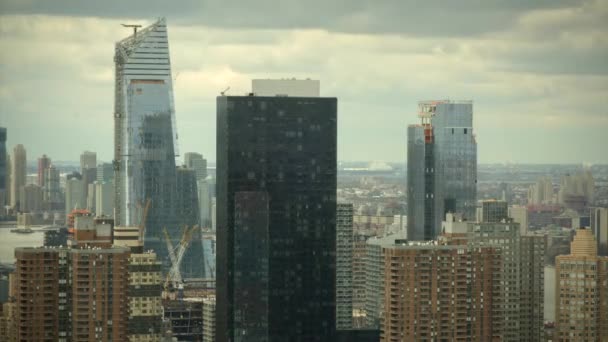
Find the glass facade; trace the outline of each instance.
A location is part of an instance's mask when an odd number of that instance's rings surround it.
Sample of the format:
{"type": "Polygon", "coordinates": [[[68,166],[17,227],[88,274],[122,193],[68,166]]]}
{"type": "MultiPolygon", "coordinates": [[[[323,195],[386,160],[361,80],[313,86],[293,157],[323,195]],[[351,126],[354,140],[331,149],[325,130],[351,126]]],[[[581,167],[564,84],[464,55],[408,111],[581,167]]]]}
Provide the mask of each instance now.
{"type": "Polygon", "coordinates": [[[447,212],[460,213],[467,219],[474,219],[476,206],[477,145],[473,131],[472,102],[437,101],[420,102],[419,106],[422,124],[410,126],[408,130],[408,240],[433,240],[440,232],[441,224],[447,212]]]}
{"type": "Polygon", "coordinates": [[[217,99],[217,319],[217,341],[329,341],[335,338],[336,300],[336,179],[337,100],[333,98],[222,96],[217,99]],[[259,208],[267,201],[267,225],[262,217],[265,211],[259,208]],[[256,326],[250,317],[257,314],[255,322],[263,322],[256,326]],[[254,259],[257,266],[252,269],[250,265],[254,259]],[[265,244],[262,238],[266,233],[268,238],[265,244]],[[246,338],[252,333],[256,338],[246,338]]]}
{"type": "MultiPolygon", "coordinates": [[[[166,272],[169,266],[167,248],[162,231],[166,227],[175,247],[179,241],[183,225],[190,223],[187,218],[179,217],[176,208],[180,194],[177,190],[176,158],[179,154],[177,150],[177,138],[167,28],[164,19],[160,19],[152,25],[137,32],[116,44],[115,53],[115,146],[114,170],[115,176],[115,225],[120,226],[137,226],[142,222],[143,210],[149,200],[150,204],[145,225],[144,249],[154,249],[162,263],[166,272]]],[[[182,266],[190,264],[197,265],[202,269],[200,262],[188,261],[190,252],[186,253],[182,266]]],[[[184,269],[184,276],[192,273],[184,269]]],[[[201,241],[200,236],[192,241],[201,241]]]]}

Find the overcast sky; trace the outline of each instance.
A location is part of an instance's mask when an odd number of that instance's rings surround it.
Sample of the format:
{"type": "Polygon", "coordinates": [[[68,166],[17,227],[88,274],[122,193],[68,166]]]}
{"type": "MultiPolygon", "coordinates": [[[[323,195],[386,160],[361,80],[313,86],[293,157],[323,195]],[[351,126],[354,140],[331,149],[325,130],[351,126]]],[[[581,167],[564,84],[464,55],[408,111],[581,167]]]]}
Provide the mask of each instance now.
{"type": "Polygon", "coordinates": [[[119,23],[151,24],[157,16],[166,16],[168,25],[180,152],[197,151],[215,161],[215,97],[229,85],[231,95],[248,92],[251,78],[284,78],[289,77],[321,79],[321,95],[339,97],[339,160],[405,161],[406,157],[406,126],[416,122],[417,101],[429,99],[472,99],[480,163],[503,162],[566,163],[608,163],[608,0],[587,1],[525,0],[493,1],[319,0],[245,1],[223,0],[186,1],[134,0],[129,1],[31,0],[0,0],[0,125],[8,128],[8,147],[23,143],[31,160],[46,152],[54,160],[77,160],[83,150],[97,151],[99,160],[111,161],[113,154],[114,43],[132,33],[119,23]]]}

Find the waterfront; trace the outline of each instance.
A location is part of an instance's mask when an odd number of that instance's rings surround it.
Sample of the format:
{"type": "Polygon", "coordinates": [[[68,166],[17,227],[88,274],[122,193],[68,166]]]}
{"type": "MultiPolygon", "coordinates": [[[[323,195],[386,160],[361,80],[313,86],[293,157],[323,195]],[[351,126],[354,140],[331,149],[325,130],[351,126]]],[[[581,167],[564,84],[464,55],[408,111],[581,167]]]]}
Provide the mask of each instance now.
{"type": "Polygon", "coordinates": [[[31,228],[35,232],[28,234],[20,234],[11,232],[11,229],[15,229],[17,227],[0,227],[0,263],[14,263],[14,248],[19,247],[34,247],[43,245],[44,237],[44,231],[40,228],[31,228]]]}

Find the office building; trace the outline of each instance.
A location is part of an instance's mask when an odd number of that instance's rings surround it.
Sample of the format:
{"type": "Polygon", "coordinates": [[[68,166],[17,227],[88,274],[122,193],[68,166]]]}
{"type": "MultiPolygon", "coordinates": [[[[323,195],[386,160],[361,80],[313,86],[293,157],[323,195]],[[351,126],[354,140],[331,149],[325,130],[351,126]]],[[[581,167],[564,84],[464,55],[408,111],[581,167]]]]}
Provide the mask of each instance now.
{"type": "Polygon", "coordinates": [[[461,213],[467,219],[471,220],[475,219],[477,171],[477,145],[473,129],[473,106],[471,101],[425,101],[419,103],[419,116],[422,124],[408,126],[407,188],[408,204],[407,227],[409,240],[434,240],[439,234],[439,230],[446,213],[461,213]]]}
{"type": "Polygon", "coordinates": [[[114,172],[113,165],[110,163],[102,163],[97,165],[97,167],[96,172],[97,170],[96,180],[102,182],[108,182],[113,180],[114,178],[114,172]]]}
{"type": "Polygon", "coordinates": [[[15,279],[15,322],[16,328],[14,337],[19,341],[127,341],[127,321],[129,313],[127,304],[128,276],[127,269],[129,250],[122,247],[100,248],[81,248],[17,247],[15,251],[16,264],[15,279]]]}
{"type": "MultiPolygon", "coordinates": [[[[154,249],[160,261],[168,260],[167,246],[163,240],[163,228],[167,229],[174,245],[178,244],[181,230],[175,216],[175,202],[176,175],[177,137],[167,30],[165,19],[161,18],[151,25],[116,43],[115,50],[115,60],[116,80],[114,117],[115,125],[114,155],[115,183],[115,214],[116,224],[122,226],[140,225],[144,208],[149,199],[151,204],[146,221],[144,244],[146,249],[154,249]]],[[[163,263],[164,270],[168,271],[169,263],[163,263]]]]}
{"type": "Polygon", "coordinates": [[[65,201],[62,194],[60,186],[60,171],[51,164],[44,172],[45,184],[43,190],[43,200],[45,204],[46,209],[51,210],[56,210],[63,209],[65,201]]]}
{"type": "Polygon", "coordinates": [[[353,325],[353,286],[352,282],[353,278],[352,270],[353,252],[353,207],[352,203],[337,203],[336,230],[337,235],[336,240],[336,328],[340,330],[352,329],[353,325]]]}
{"type": "Polygon", "coordinates": [[[571,251],[569,255],[561,255],[556,257],[556,290],[555,294],[556,312],[556,322],[555,341],[605,341],[608,337],[608,257],[597,256],[597,243],[591,229],[576,229],[576,234],[571,244],[571,251]]]}
{"type": "Polygon", "coordinates": [[[389,247],[384,247],[385,258],[384,273],[385,292],[383,304],[385,309],[381,322],[380,342],[415,341],[486,341],[499,340],[500,336],[494,334],[493,327],[495,323],[493,313],[494,292],[493,287],[496,275],[500,272],[498,252],[492,247],[471,247],[464,245],[440,245],[430,242],[399,242],[389,247]]]}
{"type": "Polygon", "coordinates": [[[9,167],[10,163],[8,163],[6,146],[7,133],[7,129],[4,127],[0,127],[0,217],[4,216],[5,212],[4,207],[7,203],[8,191],[10,184],[7,179],[9,167]]]}
{"type": "Polygon", "coordinates": [[[21,212],[35,212],[39,211],[43,209],[43,191],[41,187],[33,184],[29,184],[21,188],[20,194],[21,212]]]}
{"type": "Polygon", "coordinates": [[[66,185],[65,192],[65,205],[66,215],[70,213],[73,209],[86,209],[86,197],[84,191],[84,183],[81,175],[77,172],[73,172],[72,174],[67,175],[66,185]]]}
{"type": "MultiPolygon", "coordinates": [[[[185,167],[178,167],[176,170],[176,217],[180,227],[192,227],[199,226],[199,221],[200,217],[199,213],[198,194],[195,170],[185,167]]],[[[203,257],[202,244],[202,237],[200,229],[196,229],[193,233],[190,245],[184,254],[181,265],[181,269],[182,275],[186,278],[204,278],[204,265],[201,261],[203,257]]]]}
{"type": "Polygon", "coordinates": [[[508,205],[506,201],[492,200],[483,200],[482,203],[482,213],[481,222],[490,222],[488,223],[496,222],[500,222],[509,218],[508,213],[508,205]]]}
{"type": "Polygon", "coordinates": [[[51,160],[45,153],[42,157],[38,158],[37,180],[37,184],[42,187],[44,187],[45,183],[45,176],[44,178],[45,171],[51,164],[51,160]]]}
{"type": "Polygon", "coordinates": [[[203,158],[201,154],[193,152],[187,152],[184,156],[184,163],[186,167],[195,170],[197,182],[199,180],[203,180],[207,178],[207,160],[203,158]]]}
{"type": "Polygon", "coordinates": [[[94,212],[99,216],[113,217],[114,207],[114,186],[113,181],[94,181],[96,199],[95,200],[95,208],[94,212]]]}
{"type": "Polygon", "coordinates": [[[594,207],[590,209],[590,228],[594,235],[597,242],[597,247],[598,255],[603,256],[608,256],[608,208],[594,207]]]}
{"type": "Polygon", "coordinates": [[[217,276],[216,328],[217,341],[284,341],[288,340],[313,341],[329,341],[335,339],[336,267],[336,203],[337,99],[318,97],[293,97],[290,93],[285,96],[222,96],[217,98],[217,276]]]}
{"type": "Polygon", "coordinates": [[[14,147],[13,152],[11,172],[11,193],[10,195],[11,201],[10,205],[15,209],[19,209],[19,203],[21,187],[26,186],[26,170],[27,164],[26,151],[23,145],[19,144],[14,147]]]}

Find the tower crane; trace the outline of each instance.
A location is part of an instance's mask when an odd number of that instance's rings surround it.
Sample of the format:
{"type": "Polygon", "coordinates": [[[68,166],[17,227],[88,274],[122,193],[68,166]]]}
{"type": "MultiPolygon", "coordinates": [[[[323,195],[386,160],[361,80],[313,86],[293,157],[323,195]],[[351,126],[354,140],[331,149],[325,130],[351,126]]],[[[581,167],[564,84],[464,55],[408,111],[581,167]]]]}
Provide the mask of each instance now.
{"type": "Polygon", "coordinates": [[[175,288],[179,288],[183,285],[183,280],[180,269],[181,263],[186,251],[190,245],[193,235],[200,227],[195,226],[190,227],[185,227],[183,230],[181,239],[177,247],[174,246],[166,228],[163,230],[168,249],[168,253],[171,261],[171,267],[167,275],[165,285],[167,289],[170,284],[175,288]]]}

